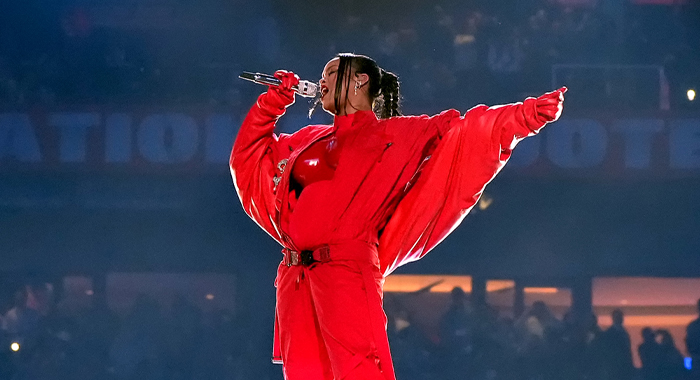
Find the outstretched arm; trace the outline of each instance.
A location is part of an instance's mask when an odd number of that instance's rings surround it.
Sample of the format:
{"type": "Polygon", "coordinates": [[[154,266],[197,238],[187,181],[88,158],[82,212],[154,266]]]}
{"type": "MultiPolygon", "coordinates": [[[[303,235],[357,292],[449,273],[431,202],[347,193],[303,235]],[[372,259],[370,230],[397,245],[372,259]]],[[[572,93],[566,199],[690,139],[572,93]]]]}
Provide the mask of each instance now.
{"type": "Polygon", "coordinates": [[[478,128],[480,132],[489,133],[492,141],[500,146],[499,160],[506,161],[510,156],[515,145],[524,138],[536,134],[548,123],[556,121],[561,115],[563,107],[564,94],[567,90],[566,86],[557,90],[546,93],[536,98],[527,98],[521,103],[517,103],[490,107],[482,106],[475,107],[465,114],[464,119],[470,121],[470,128],[478,128]]]}
{"type": "Polygon", "coordinates": [[[386,276],[401,265],[419,259],[429,252],[457,227],[478,200],[487,184],[497,175],[506,163],[518,141],[535,134],[545,125],[558,119],[562,112],[563,95],[566,87],[535,98],[528,98],[524,102],[493,107],[481,106],[474,107],[462,117],[451,118],[445,132],[430,159],[422,170],[420,177],[400,202],[384,230],[379,242],[379,255],[382,273],[386,276]]]}
{"type": "Polygon", "coordinates": [[[276,122],[294,102],[294,93],[291,88],[299,82],[298,77],[292,73],[278,70],[274,75],[283,81],[279,87],[270,87],[267,92],[260,95],[256,103],[250,110],[243,122],[233,145],[229,163],[234,185],[246,213],[269,234],[279,242],[280,238],[274,224],[275,209],[274,200],[274,177],[280,174],[276,166],[279,155],[279,147],[282,142],[273,132],[276,122]]]}
{"type": "MultiPolygon", "coordinates": [[[[440,141],[454,127],[468,125],[471,142],[477,141],[481,144],[492,142],[491,146],[495,149],[500,147],[500,152],[496,157],[502,161],[506,161],[517,143],[526,137],[536,134],[548,123],[556,121],[562,113],[564,99],[563,95],[567,90],[566,86],[557,90],[546,93],[536,98],[529,97],[522,102],[494,106],[478,105],[469,110],[463,117],[459,117],[458,110],[448,110],[432,117],[422,116],[418,118],[427,123],[426,127],[430,134],[435,134],[436,140],[429,149],[430,153],[438,146],[440,141]]],[[[495,150],[490,153],[482,152],[490,159],[495,150]]]]}

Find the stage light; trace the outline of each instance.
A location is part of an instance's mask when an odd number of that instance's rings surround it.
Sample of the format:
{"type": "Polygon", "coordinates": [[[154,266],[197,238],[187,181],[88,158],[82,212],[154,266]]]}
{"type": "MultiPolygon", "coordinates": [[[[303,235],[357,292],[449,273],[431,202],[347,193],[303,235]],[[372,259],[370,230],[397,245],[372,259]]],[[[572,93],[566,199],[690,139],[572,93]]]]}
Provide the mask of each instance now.
{"type": "Polygon", "coordinates": [[[91,290],[86,290],[85,293],[86,295],[90,296],[94,295],[94,291],[90,289],[91,290]]]}
{"type": "Polygon", "coordinates": [[[213,300],[215,298],[213,294],[207,294],[206,297],[207,300],[213,300]]]}
{"type": "Polygon", "coordinates": [[[16,342],[12,342],[14,343],[11,343],[10,348],[13,352],[18,352],[20,349],[20,344],[16,342]]]}
{"type": "Polygon", "coordinates": [[[558,288],[534,287],[526,287],[522,289],[524,293],[539,294],[553,294],[558,293],[558,288]]]}
{"type": "Polygon", "coordinates": [[[689,89],[687,92],[687,97],[689,101],[694,101],[694,100],[696,96],[696,91],[693,89],[689,89]]]}
{"type": "Polygon", "coordinates": [[[480,198],[478,202],[478,208],[480,211],[484,211],[492,204],[494,200],[493,197],[489,196],[488,194],[484,193],[480,198]]]}
{"type": "Polygon", "coordinates": [[[692,368],[692,358],[688,357],[684,358],[684,365],[687,370],[691,370],[692,368]]]}

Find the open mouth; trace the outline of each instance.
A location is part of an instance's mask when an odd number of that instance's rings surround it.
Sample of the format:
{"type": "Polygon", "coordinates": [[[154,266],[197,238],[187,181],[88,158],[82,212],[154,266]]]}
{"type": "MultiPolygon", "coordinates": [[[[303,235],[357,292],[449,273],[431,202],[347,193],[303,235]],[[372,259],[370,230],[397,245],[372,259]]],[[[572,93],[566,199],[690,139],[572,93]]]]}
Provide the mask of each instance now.
{"type": "Polygon", "coordinates": [[[321,89],[321,98],[323,98],[329,91],[328,87],[324,86],[322,86],[321,89]]]}

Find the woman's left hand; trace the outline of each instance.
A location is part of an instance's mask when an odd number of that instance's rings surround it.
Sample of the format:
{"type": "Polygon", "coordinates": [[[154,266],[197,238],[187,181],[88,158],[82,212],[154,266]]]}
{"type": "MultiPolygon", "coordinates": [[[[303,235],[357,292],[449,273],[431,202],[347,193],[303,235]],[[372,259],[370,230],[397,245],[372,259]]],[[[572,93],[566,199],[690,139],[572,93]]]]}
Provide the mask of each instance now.
{"type": "Polygon", "coordinates": [[[564,93],[568,90],[565,86],[559,89],[542,95],[536,99],[536,110],[538,118],[543,122],[547,123],[556,121],[560,116],[563,109],[564,93]]]}

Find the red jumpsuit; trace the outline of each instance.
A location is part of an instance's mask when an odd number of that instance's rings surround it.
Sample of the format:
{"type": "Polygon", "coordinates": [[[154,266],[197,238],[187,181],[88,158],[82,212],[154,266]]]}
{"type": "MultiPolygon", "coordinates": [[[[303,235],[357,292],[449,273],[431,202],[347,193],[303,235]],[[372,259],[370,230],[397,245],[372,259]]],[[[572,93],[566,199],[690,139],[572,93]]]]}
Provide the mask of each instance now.
{"type": "Polygon", "coordinates": [[[383,278],[401,265],[421,258],[453,231],[474,205],[485,187],[503,167],[516,143],[523,138],[537,133],[546,123],[559,117],[544,112],[542,97],[514,104],[496,107],[476,106],[463,115],[453,109],[434,116],[409,116],[378,120],[371,111],[360,111],[348,116],[336,116],[333,125],[308,126],[290,135],[273,133],[275,122],[286,110],[274,102],[274,91],[270,90],[259,98],[244,120],[233,147],[230,166],[235,186],[246,213],[284,248],[285,257],[279,266],[276,280],[277,298],[273,361],[283,362],[285,378],[293,380],[336,379],[395,379],[386,332],[386,317],[382,308],[383,278]],[[319,181],[309,181],[300,193],[290,186],[290,182],[305,182],[303,176],[293,174],[297,157],[308,149],[323,151],[316,144],[328,144],[329,138],[339,145],[327,160],[319,181]],[[313,251],[315,262],[309,265],[296,265],[301,251],[313,251]]]}

